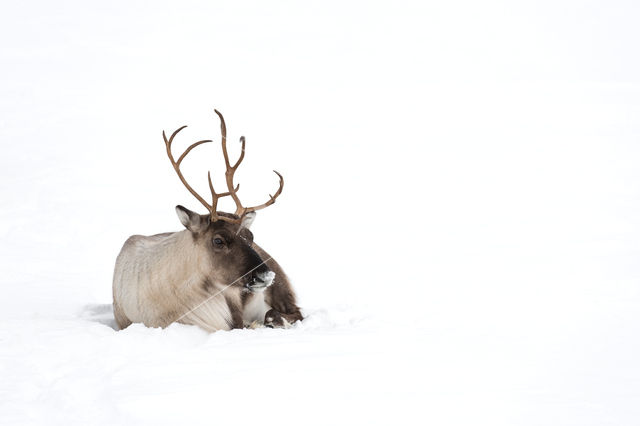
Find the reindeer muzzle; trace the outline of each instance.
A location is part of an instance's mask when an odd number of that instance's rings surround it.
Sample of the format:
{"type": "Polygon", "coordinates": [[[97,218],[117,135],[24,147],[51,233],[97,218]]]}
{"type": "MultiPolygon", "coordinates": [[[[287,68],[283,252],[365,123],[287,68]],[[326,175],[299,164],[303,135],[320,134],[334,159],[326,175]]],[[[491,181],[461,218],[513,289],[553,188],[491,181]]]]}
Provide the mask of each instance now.
{"type": "Polygon", "coordinates": [[[259,292],[264,291],[268,286],[272,285],[276,274],[272,271],[268,271],[266,272],[260,272],[255,274],[252,278],[252,280],[245,284],[245,288],[252,292],[259,292]]]}

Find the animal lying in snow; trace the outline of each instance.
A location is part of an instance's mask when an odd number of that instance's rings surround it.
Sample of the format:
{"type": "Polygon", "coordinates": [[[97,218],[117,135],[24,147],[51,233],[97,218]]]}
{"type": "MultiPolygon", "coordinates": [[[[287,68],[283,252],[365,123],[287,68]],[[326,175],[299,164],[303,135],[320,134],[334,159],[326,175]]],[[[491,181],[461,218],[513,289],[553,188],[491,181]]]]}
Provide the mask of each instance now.
{"type": "Polygon", "coordinates": [[[222,147],[226,168],[227,193],[215,193],[209,173],[208,179],[213,203],[207,203],[185,180],[180,169],[181,162],[192,149],[210,140],[195,142],[175,161],[170,148],[174,138],[185,126],[175,131],[168,140],[163,132],[168,157],[180,179],[190,192],[209,210],[209,214],[201,215],[180,206],[175,207],[178,216],[186,230],[149,236],[134,235],[126,241],[116,261],[113,282],[113,305],[116,322],[121,329],[133,323],[142,323],[150,327],[165,327],[174,322],[196,325],[208,331],[225,330],[258,324],[275,327],[283,327],[302,319],[291,284],[279,265],[266,251],[253,242],[253,235],[249,228],[258,210],[273,204],[282,191],[284,182],[279,172],[280,185],[276,193],[264,204],[253,207],[243,207],[237,195],[238,187],[233,184],[234,174],[244,157],[245,140],[241,137],[242,153],[234,166],[230,164],[226,146],[226,128],[223,116],[216,110],[221,121],[222,147]],[[235,214],[217,211],[218,198],[230,196],[237,206],[235,214]]]}

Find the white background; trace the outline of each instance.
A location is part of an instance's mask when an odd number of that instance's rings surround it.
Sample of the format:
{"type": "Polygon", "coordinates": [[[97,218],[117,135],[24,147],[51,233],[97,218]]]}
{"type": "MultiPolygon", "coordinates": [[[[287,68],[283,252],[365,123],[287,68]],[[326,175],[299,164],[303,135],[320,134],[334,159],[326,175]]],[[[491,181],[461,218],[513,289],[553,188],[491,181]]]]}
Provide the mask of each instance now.
{"type": "MultiPolygon", "coordinates": [[[[530,2],[191,2],[4,2],[0,10],[0,244],[0,422],[6,424],[215,424],[224,422],[269,424],[634,425],[640,421],[640,54],[640,7],[634,1],[530,2]],[[247,156],[237,176],[246,204],[259,204],[278,186],[273,168],[285,175],[285,190],[275,205],[259,213],[254,228],[256,241],[272,253],[291,276],[308,320],[291,330],[239,330],[210,334],[177,324],[160,331],[135,325],[120,333],[110,329],[111,277],[115,257],[127,236],[180,230],[173,206],[203,210],[177,179],[167,159],[160,133],[188,124],[175,143],[177,150],[196,140],[220,137],[214,106],[226,116],[231,141],[247,136],[247,156]]],[[[218,143],[203,148],[184,164],[188,178],[206,195],[206,170],[221,187],[222,167],[218,143]]]]}

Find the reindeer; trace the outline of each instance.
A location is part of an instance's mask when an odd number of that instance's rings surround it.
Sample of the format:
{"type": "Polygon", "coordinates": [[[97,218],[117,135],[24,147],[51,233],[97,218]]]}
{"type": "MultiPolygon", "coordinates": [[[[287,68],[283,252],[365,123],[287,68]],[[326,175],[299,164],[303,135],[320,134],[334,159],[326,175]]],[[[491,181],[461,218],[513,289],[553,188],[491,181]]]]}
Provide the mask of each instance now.
{"type": "Polygon", "coordinates": [[[212,140],[201,140],[190,145],[176,161],[172,153],[172,143],[177,134],[187,126],[179,127],[168,139],[162,131],[168,157],[180,180],[193,196],[207,208],[208,214],[198,214],[180,205],[176,206],[176,213],[185,230],[148,236],[134,235],[127,239],[116,260],[113,282],[113,309],[117,324],[122,329],[133,323],[142,323],[149,327],[166,327],[174,322],[196,325],[208,331],[225,330],[258,324],[263,324],[269,327],[283,327],[303,318],[290,282],[277,262],[264,250],[253,241],[253,235],[249,228],[256,216],[256,211],[272,205],[283,190],[284,180],[281,174],[275,171],[279,178],[279,188],[264,204],[244,208],[237,194],[240,185],[234,186],[234,175],[245,155],[245,138],[241,136],[242,151],[234,166],[230,164],[226,141],[226,125],[222,114],[215,109],[221,123],[221,141],[226,170],[227,192],[218,193],[214,190],[210,171],[207,176],[212,199],[210,204],[195,191],[184,178],[180,166],[185,157],[196,147],[212,140]],[[233,214],[217,211],[218,200],[230,196],[237,206],[233,214]]]}

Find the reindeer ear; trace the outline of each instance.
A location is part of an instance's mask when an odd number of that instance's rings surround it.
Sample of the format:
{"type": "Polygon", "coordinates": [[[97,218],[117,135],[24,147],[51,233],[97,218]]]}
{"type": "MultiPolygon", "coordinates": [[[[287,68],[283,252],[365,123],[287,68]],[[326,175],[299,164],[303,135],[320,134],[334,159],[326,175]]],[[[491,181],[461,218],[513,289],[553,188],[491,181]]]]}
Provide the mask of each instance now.
{"type": "Polygon", "coordinates": [[[196,233],[204,230],[208,227],[209,223],[209,216],[202,216],[178,204],[175,209],[178,217],[181,223],[190,231],[196,233]]]}
{"type": "Polygon", "coordinates": [[[255,219],[256,215],[255,211],[251,212],[249,212],[244,215],[242,219],[241,226],[241,228],[244,228],[249,229],[255,219]]]}

